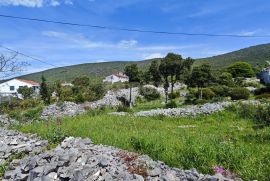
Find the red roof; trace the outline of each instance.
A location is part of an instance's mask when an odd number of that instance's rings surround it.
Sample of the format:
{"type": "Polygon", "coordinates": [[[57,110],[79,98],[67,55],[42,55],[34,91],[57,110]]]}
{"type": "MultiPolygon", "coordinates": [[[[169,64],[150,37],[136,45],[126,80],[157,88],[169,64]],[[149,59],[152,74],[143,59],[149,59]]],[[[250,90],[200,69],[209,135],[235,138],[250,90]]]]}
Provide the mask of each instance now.
{"type": "Polygon", "coordinates": [[[27,80],[18,78],[15,78],[18,80],[32,85],[33,86],[39,86],[41,85],[37,82],[31,80],[27,80]]]}
{"type": "Polygon", "coordinates": [[[129,77],[121,72],[119,72],[115,74],[112,74],[120,78],[127,78],[129,77]]]}

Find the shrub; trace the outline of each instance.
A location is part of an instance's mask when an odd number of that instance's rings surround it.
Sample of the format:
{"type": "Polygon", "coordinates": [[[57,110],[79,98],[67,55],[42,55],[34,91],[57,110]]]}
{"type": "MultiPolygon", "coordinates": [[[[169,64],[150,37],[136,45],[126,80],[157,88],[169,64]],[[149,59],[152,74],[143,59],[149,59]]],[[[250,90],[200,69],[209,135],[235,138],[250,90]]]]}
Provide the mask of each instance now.
{"type": "Polygon", "coordinates": [[[169,93],[168,95],[169,99],[175,99],[180,97],[180,93],[178,92],[172,92],[174,93],[169,93]]]}
{"type": "Polygon", "coordinates": [[[33,119],[31,120],[35,119],[38,119],[40,116],[43,109],[43,107],[41,106],[39,107],[27,110],[23,113],[22,117],[25,119],[33,119]]]}
{"type": "Polygon", "coordinates": [[[258,95],[257,94],[256,99],[270,99],[270,93],[264,93],[262,94],[258,95]]]}
{"type": "Polygon", "coordinates": [[[245,62],[243,62],[239,61],[241,62],[236,62],[228,66],[227,71],[232,74],[232,75],[234,78],[239,77],[251,77],[255,76],[255,74],[252,67],[249,63],[245,62]]]}
{"type": "Polygon", "coordinates": [[[218,96],[223,97],[228,96],[229,92],[229,87],[220,85],[216,85],[218,86],[213,86],[209,88],[218,96]]]}
{"type": "Polygon", "coordinates": [[[177,106],[176,102],[171,100],[171,101],[166,104],[165,107],[168,108],[177,108],[177,106]]]}
{"type": "MultiPolygon", "coordinates": [[[[207,100],[211,99],[217,95],[210,89],[208,88],[203,88],[202,91],[202,98],[207,100]]],[[[197,95],[201,94],[200,93],[200,92],[201,91],[197,92],[197,95]]]]}
{"type": "Polygon", "coordinates": [[[22,100],[20,103],[20,107],[24,109],[31,108],[35,107],[42,104],[40,100],[34,99],[24,99],[26,100],[22,100]]]}
{"type": "Polygon", "coordinates": [[[155,88],[147,87],[140,87],[139,92],[143,97],[149,101],[155,100],[160,98],[160,94],[155,88]]]}
{"type": "Polygon", "coordinates": [[[76,103],[82,103],[86,100],[85,99],[83,95],[79,93],[80,94],[76,95],[75,100],[76,103]]]}
{"type": "Polygon", "coordinates": [[[193,104],[198,105],[205,104],[209,102],[209,100],[203,99],[196,99],[193,103],[193,104]]]}
{"type": "Polygon", "coordinates": [[[261,84],[257,82],[244,82],[243,85],[245,87],[251,87],[260,88],[261,86],[261,84]]]}
{"type": "Polygon", "coordinates": [[[250,95],[250,91],[248,89],[239,87],[237,88],[235,88],[231,89],[230,94],[229,92],[231,99],[232,97],[232,101],[233,100],[248,99],[250,95]]]}
{"type": "Polygon", "coordinates": [[[254,93],[255,95],[259,95],[265,93],[270,93],[270,87],[269,86],[267,87],[260,88],[255,90],[254,93]]]}
{"type": "Polygon", "coordinates": [[[118,107],[117,105],[116,111],[119,112],[131,112],[131,109],[127,106],[123,105],[119,105],[118,107]]]}

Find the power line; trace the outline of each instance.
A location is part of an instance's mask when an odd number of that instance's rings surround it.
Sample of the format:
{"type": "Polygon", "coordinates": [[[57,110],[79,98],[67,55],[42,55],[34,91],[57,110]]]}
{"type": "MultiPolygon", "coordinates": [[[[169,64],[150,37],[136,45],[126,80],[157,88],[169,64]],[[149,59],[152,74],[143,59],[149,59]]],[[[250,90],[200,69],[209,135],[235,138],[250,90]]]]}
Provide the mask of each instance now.
{"type": "Polygon", "coordinates": [[[53,64],[46,62],[42,60],[29,55],[27,55],[23,53],[16,51],[18,50],[14,50],[12,49],[7,47],[0,44],[0,48],[1,47],[11,52],[13,52],[23,56],[29,58],[33,60],[35,60],[48,65],[52,66],[56,68],[60,68],[59,67],[53,64]]]}
{"type": "Polygon", "coordinates": [[[225,37],[244,38],[263,38],[270,37],[270,35],[249,35],[229,34],[220,34],[200,33],[196,33],[178,32],[160,31],[148,30],[136,29],[122,28],[110,26],[105,26],[89,24],[84,24],[68,22],[58,21],[42,19],[34,18],[21,17],[17,16],[8,15],[0,14],[0,17],[5,18],[15,19],[32,21],[57,24],[73,26],[86,27],[99,29],[103,29],[119,31],[135,32],[142,33],[162,34],[173,35],[193,36],[199,36],[218,37],[225,37]]]}

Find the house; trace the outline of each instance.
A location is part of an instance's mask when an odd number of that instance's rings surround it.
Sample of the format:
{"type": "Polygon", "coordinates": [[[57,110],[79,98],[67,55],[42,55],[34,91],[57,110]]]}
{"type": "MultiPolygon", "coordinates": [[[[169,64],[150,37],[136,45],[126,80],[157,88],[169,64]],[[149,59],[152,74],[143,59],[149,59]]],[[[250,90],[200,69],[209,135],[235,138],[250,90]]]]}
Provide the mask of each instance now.
{"type": "Polygon", "coordinates": [[[270,84],[270,70],[268,69],[264,69],[260,74],[260,78],[263,83],[266,84],[270,84]]]}
{"type": "Polygon", "coordinates": [[[113,83],[111,84],[118,82],[125,82],[129,81],[129,80],[128,76],[121,72],[117,72],[119,73],[113,74],[111,75],[106,77],[103,81],[104,82],[113,83]]]}
{"type": "Polygon", "coordinates": [[[18,78],[14,78],[14,79],[9,80],[0,84],[0,92],[1,96],[5,96],[16,95],[18,94],[17,90],[21,87],[25,86],[33,88],[34,92],[39,92],[40,86],[41,85],[37,82],[36,82],[29,80],[22,79],[18,78]]]}

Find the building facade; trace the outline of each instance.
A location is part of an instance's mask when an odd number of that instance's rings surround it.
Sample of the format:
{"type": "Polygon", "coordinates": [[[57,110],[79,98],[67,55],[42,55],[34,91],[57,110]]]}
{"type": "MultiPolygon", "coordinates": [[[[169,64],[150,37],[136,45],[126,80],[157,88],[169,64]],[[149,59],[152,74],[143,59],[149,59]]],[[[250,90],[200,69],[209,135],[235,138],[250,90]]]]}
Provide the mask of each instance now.
{"type": "Polygon", "coordinates": [[[14,95],[18,95],[18,92],[17,92],[20,87],[25,87],[23,86],[32,87],[34,91],[34,92],[38,93],[40,88],[40,84],[38,82],[30,81],[32,80],[28,80],[16,78],[8,81],[4,82],[0,84],[0,92],[1,96],[7,96],[14,95]]]}
{"type": "Polygon", "coordinates": [[[104,82],[113,83],[111,84],[118,82],[125,82],[129,81],[129,80],[128,76],[127,76],[121,72],[117,72],[119,73],[113,74],[111,75],[106,77],[103,81],[104,82]]]}

